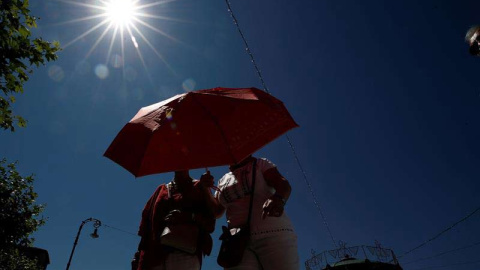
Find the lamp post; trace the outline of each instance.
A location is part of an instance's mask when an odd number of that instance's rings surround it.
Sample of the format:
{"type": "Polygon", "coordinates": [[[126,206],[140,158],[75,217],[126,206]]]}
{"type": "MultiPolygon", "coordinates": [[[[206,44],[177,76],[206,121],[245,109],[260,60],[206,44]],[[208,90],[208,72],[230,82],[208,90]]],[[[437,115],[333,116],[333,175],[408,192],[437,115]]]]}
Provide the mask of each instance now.
{"type": "Polygon", "coordinates": [[[73,246],[68,263],[67,264],[66,270],[68,270],[70,266],[73,255],[82,229],[85,224],[89,222],[94,222],[93,227],[94,225],[94,231],[91,235],[92,238],[97,238],[99,237],[98,233],[97,235],[98,229],[101,225],[101,221],[97,219],[93,218],[88,218],[82,222],[80,226],[74,242],[73,246]]]}

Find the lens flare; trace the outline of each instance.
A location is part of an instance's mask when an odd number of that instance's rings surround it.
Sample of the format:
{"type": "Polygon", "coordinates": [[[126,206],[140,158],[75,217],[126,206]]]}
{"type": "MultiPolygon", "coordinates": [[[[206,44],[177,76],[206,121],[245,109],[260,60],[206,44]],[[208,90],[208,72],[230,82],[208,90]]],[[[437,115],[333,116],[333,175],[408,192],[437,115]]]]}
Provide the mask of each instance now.
{"type": "Polygon", "coordinates": [[[48,74],[51,79],[57,82],[58,82],[62,81],[65,75],[64,71],[60,66],[54,65],[48,69],[48,74]]]}
{"type": "Polygon", "coordinates": [[[109,75],[109,71],[108,67],[102,64],[100,64],[95,67],[95,73],[98,78],[102,79],[106,79],[109,75]]]}
{"type": "Polygon", "coordinates": [[[194,90],[196,85],[195,79],[194,81],[192,78],[189,78],[187,79],[182,83],[182,89],[183,87],[184,91],[189,92],[194,90]]]}

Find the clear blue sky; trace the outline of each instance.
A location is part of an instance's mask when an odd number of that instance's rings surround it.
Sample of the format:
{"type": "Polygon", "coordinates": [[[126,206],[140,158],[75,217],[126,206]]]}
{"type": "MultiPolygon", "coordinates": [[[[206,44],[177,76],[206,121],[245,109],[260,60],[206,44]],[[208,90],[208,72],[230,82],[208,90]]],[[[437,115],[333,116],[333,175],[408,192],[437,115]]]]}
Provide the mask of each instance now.
{"type": "MultiPolygon", "coordinates": [[[[324,211],[334,237],[351,245],[374,244],[375,239],[400,254],[418,245],[479,207],[480,115],[479,58],[470,57],[463,38],[470,25],[480,24],[480,1],[313,1],[232,0],[232,6],[272,94],[283,100],[300,127],[289,133],[309,180],[324,211]]],[[[136,234],[142,208],[157,185],[169,181],[173,175],[168,173],[136,179],[125,170],[102,155],[119,130],[142,107],[190,89],[261,86],[243,44],[222,0],[179,0],[142,10],[148,13],[169,17],[175,20],[142,19],[179,41],[174,41],[138,23],[137,27],[163,57],[163,62],[137,32],[135,38],[144,60],[143,65],[129,36],[125,36],[125,58],[115,62],[106,62],[113,31],[109,31],[89,56],[89,51],[105,29],[104,25],[60,51],[58,61],[36,70],[25,87],[25,94],[18,97],[14,111],[28,119],[28,127],[14,133],[2,132],[2,155],[11,161],[18,160],[21,174],[35,174],[35,188],[39,195],[38,202],[47,204],[45,215],[49,221],[35,234],[36,246],[49,250],[52,270],[65,268],[78,227],[83,219],[94,217],[108,225],[136,234]],[[101,71],[107,67],[108,77],[101,71]]],[[[299,237],[299,251],[302,263],[309,258],[311,248],[318,252],[334,248],[286,140],[283,136],[255,154],[269,158],[292,183],[293,192],[286,209],[293,221],[299,237]]],[[[92,225],[88,224],[84,229],[70,269],[129,269],[139,238],[107,227],[100,228],[100,238],[91,240],[92,225]]],[[[35,34],[49,40],[59,40],[64,46],[101,22],[99,18],[63,24],[68,21],[97,14],[92,9],[64,2],[31,0],[32,14],[41,17],[35,34]]],[[[480,241],[480,213],[403,259],[403,263],[480,241]]],[[[477,260],[480,246],[433,259],[404,265],[404,269],[412,270],[477,260]]],[[[205,259],[204,269],[220,269],[212,257],[205,259]]],[[[217,180],[227,171],[226,166],[211,169],[217,180]]],[[[118,38],[112,45],[111,55],[122,55],[118,38]]],[[[99,0],[75,0],[71,2],[101,5],[99,0]]],[[[478,263],[453,267],[458,270],[474,269],[478,263]]],[[[225,220],[220,219],[214,234],[215,240],[225,220]]],[[[197,178],[202,171],[196,170],[190,173],[197,178]]],[[[214,256],[218,252],[219,242],[215,241],[214,256]]],[[[154,1],[140,0],[140,5],[154,1]]]]}

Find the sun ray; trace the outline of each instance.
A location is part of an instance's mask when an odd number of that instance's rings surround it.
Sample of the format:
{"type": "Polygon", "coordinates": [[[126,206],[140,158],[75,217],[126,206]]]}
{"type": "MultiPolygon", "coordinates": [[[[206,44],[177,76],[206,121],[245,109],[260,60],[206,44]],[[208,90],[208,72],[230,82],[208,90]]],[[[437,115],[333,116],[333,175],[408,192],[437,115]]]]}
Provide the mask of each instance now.
{"type": "Polygon", "coordinates": [[[136,26],[132,25],[132,27],[137,33],[152,50],[162,61],[173,74],[177,74],[165,59],[157,50],[151,43],[141,32],[136,26]]]}
{"type": "Polygon", "coordinates": [[[124,64],[122,68],[122,73],[124,79],[126,74],[125,68],[126,64],[125,54],[124,43],[124,35],[123,31],[120,31],[121,47],[121,51],[122,59],[124,59],[124,64]]]}
{"type": "Polygon", "coordinates": [[[107,17],[106,16],[105,14],[97,14],[99,15],[94,15],[71,20],[63,22],[52,24],[53,26],[57,26],[69,24],[86,21],[95,19],[103,17],[107,17]]]}
{"type": "Polygon", "coordinates": [[[86,58],[90,58],[89,57],[93,51],[98,45],[100,42],[108,32],[108,31],[111,27],[113,24],[114,23],[110,23],[108,26],[103,32],[100,36],[101,37],[97,38],[96,42],[94,44],[88,52],[86,56],[86,58]]]}
{"type": "Polygon", "coordinates": [[[85,32],[84,33],[77,37],[73,40],[64,45],[63,44],[63,48],[66,48],[74,43],[79,40],[91,33],[102,26],[103,25],[109,22],[107,21],[109,20],[105,20],[99,23],[95,26],[85,32]]]}
{"type": "Polygon", "coordinates": [[[152,3],[147,4],[139,6],[138,7],[139,9],[143,9],[159,5],[165,4],[176,1],[178,0],[165,0],[163,1],[159,1],[152,3]]]}
{"type": "Polygon", "coordinates": [[[148,14],[149,13],[135,13],[133,14],[137,17],[152,18],[161,20],[170,21],[186,23],[193,23],[193,21],[182,20],[174,18],[164,16],[148,14]]]}
{"type": "Polygon", "coordinates": [[[105,10],[105,7],[97,5],[84,3],[72,1],[64,0],[59,0],[57,1],[62,2],[74,5],[85,7],[101,10],[105,10]]]}
{"type": "Polygon", "coordinates": [[[107,64],[110,60],[111,53],[113,48],[114,42],[116,38],[117,32],[119,27],[117,26],[116,25],[110,42],[109,48],[107,54],[106,62],[107,64]]]}
{"type": "Polygon", "coordinates": [[[137,18],[134,18],[135,21],[158,33],[176,42],[183,44],[183,42],[166,33],[155,27],[137,18]]]}
{"type": "MultiPolygon", "coordinates": [[[[153,85],[153,80],[152,80],[150,72],[149,72],[144,59],[142,54],[139,48],[137,47],[135,47],[135,49],[138,55],[145,70],[148,78],[152,85],[153,85]]],[[[133,32],[132,34],[131,30],[129,26],[127,26],[127,30],[131,37],[133,37],[133,32]]]]}

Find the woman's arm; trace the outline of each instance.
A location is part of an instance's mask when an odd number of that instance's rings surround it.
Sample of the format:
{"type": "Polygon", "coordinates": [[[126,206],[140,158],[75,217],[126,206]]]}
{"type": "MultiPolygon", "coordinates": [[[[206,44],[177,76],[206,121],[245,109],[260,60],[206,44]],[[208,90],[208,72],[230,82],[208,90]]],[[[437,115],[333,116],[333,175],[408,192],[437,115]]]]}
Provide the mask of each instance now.
{"type": "Polygon", "coordinates": [[[274,167],[267,170],[263,173],[264,178],[267,184],[275,189],[275,193],[264,203],[263,209],[262,218],[269,216],[278,217],[282,215],[284,210],[284,206],[286,203],[291,193],[291,187],[287,179],[286,179],[281,175],[276,167],[274,167]]]}
{"type": "Polygon", "coordinates": [[[212,175],[211,175],[209,171],[206,172],[206,173],[201,176],[200,180],[201,188],[205,198],[206,202],[206,204],[211,214],[217,219],[221,217],[224,213],[225,209],[220,203],[213,195],[210,190],[210,188],[214,186],[214,179],[212,175]]]}

